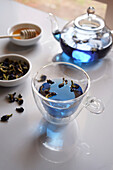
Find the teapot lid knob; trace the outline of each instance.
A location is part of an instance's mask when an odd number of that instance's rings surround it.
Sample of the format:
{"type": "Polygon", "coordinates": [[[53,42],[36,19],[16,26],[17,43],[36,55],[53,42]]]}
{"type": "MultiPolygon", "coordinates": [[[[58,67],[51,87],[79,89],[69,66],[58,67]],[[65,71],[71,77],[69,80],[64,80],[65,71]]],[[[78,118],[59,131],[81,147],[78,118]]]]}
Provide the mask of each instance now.
{"type": "Polygon", "coordinates": [[[98,31],[104,28],[105,24],[104,20],[100,17],[97,15],[95,15],[95,9],[94,7],[90,7],[87,9],[87,13],[80,16],[76,18],[74,22],[76,26],[77,27],[83,30],[88,31],[98,31]]]}
{"type": "Polygon", "coordinates": [[[88,16],[90,14],[94,14],[95,12],[95,8],[93,7],[89,7],[87,10],[88,16]]]}

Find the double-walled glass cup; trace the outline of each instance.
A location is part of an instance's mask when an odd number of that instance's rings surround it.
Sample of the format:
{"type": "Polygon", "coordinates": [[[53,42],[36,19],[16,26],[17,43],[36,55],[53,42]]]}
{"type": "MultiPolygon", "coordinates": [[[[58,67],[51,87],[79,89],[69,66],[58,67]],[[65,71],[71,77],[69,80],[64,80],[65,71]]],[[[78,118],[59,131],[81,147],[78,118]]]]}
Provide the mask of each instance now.
{"type": "Polygon", "coordinates": [[[99,100],[94,97],[85,96],[87,95],[90,87],[90,79],[87,73],[81,68],[73,64],[68,63],[64,62],[59,62],[57,63],[51,63],[41,68],[34,76],[32,80],[32,85],[33,95],[36,103],[40,111],[43,115],[46,120],[51,123],[56,124],[62,125],[63,124],[67,124],[75,118],[77,117],[77,116],[84,107],[85,107],[92,112],[97,113],[98,113],[102,112],[104,108],[100,100],[99,100]],[[57,100],[49,98],[44,97],[39,91],[40,87],[46,80],[44,82],[40,82],[40,77],[43,75],[45,75],[49,81],[50,80],[60,79],[64,78],[77,84],[82,88],[83,93],[79,96],[77,98],[66,100],[57,100]]]}

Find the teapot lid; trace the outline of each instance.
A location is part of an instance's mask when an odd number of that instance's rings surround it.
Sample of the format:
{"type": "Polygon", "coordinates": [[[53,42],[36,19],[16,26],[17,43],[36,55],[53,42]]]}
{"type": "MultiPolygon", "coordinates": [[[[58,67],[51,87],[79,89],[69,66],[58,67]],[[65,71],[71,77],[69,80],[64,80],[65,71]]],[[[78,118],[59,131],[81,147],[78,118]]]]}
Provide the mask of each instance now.
{"type": "Polygon", "coordinates": [[[92,31],[97,31],[102,29],[103,27],[104,29],[105,24],[104,20],[100,17],[96,15],[95,16],[95,11],[94,7],[90,7],[87,9],[87,13],[83,15],[76,18],[74,22],[74,23],[76,26],[77,27],[83,30],[92,31]]]}

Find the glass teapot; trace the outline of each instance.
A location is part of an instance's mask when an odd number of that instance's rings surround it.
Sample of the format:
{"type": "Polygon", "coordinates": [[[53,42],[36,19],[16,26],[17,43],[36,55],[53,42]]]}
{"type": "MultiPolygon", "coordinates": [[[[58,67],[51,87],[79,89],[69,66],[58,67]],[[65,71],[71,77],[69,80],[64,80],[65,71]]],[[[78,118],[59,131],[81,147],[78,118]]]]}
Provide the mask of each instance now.
{"type": "Polygon", "coordinates": [[[54,15],[50,13],[50,17],[52,25],[52,32],[56,40],[57,39],[60,43],[61,47],[64,53],[73,59],[77,62],[84,63],[90,63],[96,61],[101,58],[105,57],[110,50],[112,46],[112,35],[113,31],[110,31],[110,30],[105,24],[104,20],[99,16],[95,15],[95,11],[94,7],[90,7],[87,9],[87,13],[76,18],[77,19],[72,20],[65,25],[61,31],[59,31],[58,24],[56,19],[54,15]]]}

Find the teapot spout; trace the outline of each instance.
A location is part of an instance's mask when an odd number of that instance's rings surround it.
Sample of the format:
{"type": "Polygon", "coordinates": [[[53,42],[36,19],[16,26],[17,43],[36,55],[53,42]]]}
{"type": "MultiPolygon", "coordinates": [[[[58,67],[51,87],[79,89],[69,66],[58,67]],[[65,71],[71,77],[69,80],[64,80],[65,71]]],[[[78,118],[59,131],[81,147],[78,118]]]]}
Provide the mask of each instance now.
{"type": "Polygon", "coordinates": [[[59,41],[61,36],[61,32],[59,30],[58,23],[55,16],[51,13],[49,13],[49,15],[51,23],[51,27],[52,33],[55,39],[59,41]]]}

